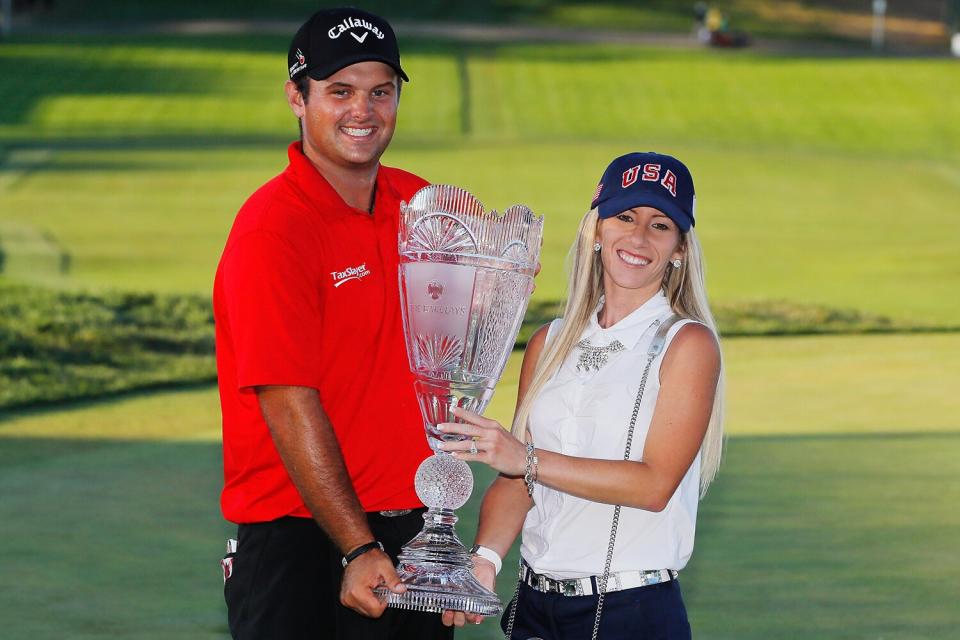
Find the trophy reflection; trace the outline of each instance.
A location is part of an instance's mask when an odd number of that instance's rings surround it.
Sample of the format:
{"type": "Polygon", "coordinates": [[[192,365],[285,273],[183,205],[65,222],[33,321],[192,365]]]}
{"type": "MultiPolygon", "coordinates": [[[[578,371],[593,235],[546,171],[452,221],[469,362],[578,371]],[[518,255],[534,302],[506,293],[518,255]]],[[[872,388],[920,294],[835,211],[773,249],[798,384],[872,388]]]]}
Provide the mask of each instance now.
{"type": "Polygon", "coordinates": [[[499,615],[503,607],[496,594],[479,584],[473,575],[470,554],[455,534],[456,510],[469,499],[474,484],[469,465],[437,449],[438,441],[463,438],[436,431],[436,424],[456,421],[450,410],[459,406],[481,414],[489,402],[512,349],[527,306],[540,249],[543,220],[525,206],[513,206],[500,215],[493,211],[487,212],[478,200],[462,189],[447,185],[432,185],[419,190],[408,203],[401,204],[399,276],[406,346],[428,440],[434,453],[419,466],[415,480],[417,494],[427,507],[424,529],[405,546],[399,556],[398,573],[408,590],[400,595],[381,587],[375,593],[390,606],[423,611],[459,610],[484,615],[499,615]]]}

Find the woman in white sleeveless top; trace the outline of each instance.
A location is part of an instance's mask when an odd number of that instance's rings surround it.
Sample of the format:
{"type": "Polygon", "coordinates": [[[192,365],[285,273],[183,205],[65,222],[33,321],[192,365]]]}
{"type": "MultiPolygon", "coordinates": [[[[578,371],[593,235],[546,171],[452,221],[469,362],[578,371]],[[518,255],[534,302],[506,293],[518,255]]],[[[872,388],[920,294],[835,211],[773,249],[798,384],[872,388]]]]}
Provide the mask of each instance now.
{"type": "MultiPolygon", "coordinates": [[[[615,159],[606,169],[571,250],[570,291],[563,318],[538,329],[527,346],[522,366],[517,409],[511,433],[495,421],[458,409],[463,424],[442,424],[443,431],[471,437],[442,445],[460,459],[484,462],[501,473],[484,495],[475,547],[475,573],[491,589],[503,557],[521,531],[521,580],[514,601],[508,605],[501,625],[516,639],[650,638],[683,639],[691,635],[677,577],[692,554],[698,502],[717,472],[722,446],[722,370],[715,325],[705,297],[702,253],[693,230],[695,195],[691,174],[677,158],[655,153],[632,153],[615,159]]],[[[444,613],[447,625],[480,621],[460,613],[444,613]]]]}

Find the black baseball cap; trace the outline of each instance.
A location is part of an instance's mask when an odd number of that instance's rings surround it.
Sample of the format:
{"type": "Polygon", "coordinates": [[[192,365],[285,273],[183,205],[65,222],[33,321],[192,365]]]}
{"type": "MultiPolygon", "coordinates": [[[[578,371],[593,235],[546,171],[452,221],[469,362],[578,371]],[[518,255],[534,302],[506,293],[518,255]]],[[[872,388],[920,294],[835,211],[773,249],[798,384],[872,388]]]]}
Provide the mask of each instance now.
{"type": "Polygon", "coordinates": [[[633,152],[614,159],[603,173],[591,203],[591,208],[596,208],[600,219],[609,218],[637,206],[651,206],[661,211],[674,221],[683,233],[687,232],[695,223],[696,197],[691,173],[683,163],[673,156],[652,152],[633,152]]]}
{"type": "Polygon", "coordinates": [[[317,80],[321,80],[352,64],[364,61],[379,61],[391,66],[405,82],[410,80],[401,67],[398,43],[392,27],[385,19],[365,11],[352,8],[324,9],[312,15],[299,29],[292,40],[288,54],[288,70],[291,81],[306,75],[317,80]]]}

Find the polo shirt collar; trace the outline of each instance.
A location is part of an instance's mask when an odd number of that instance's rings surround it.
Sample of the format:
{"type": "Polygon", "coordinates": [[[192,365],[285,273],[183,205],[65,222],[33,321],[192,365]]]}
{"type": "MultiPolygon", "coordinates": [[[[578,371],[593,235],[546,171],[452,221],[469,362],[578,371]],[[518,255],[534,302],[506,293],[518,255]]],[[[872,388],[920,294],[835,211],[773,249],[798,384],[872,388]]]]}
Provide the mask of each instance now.
{"type": "MultiPolygon", "coordinates": [[[[289,169],[294,175],[297,183],[308,192],[307,195],[316,203],[323,203],[326,207],[332,205],[347,212],[369,215],[367,211],[355,208],[347,204],[340,195],[306,156],[302,150],[302,144],[299,140],[290,144],[288,148],[289,169]]],[[[378,209],[376,205],[382,196],[388,191],[392,193],[393,189],[385,181],[381,165],[378,165],[374,212],[378,209]]]]}
{"type": "Polygon", "coordinates": [[[603,298],[595,311],[591,316],[584,335],[594,346],[604,346],[618,339],[627,349],[633,349],[642,336],[646,333],[654,321],[667,315],[671,310],[670,303],[661,289],[654,296],[624,318],[608,328],[601,327],[598,321],[598,315],[603,306],[603,298]]]}

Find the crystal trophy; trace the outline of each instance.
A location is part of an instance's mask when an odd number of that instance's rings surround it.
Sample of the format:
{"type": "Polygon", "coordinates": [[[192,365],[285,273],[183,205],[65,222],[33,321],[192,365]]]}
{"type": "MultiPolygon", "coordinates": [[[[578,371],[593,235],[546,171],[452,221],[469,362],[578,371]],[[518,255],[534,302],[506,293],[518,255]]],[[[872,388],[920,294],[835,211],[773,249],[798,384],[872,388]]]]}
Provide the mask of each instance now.
{"type": "Polygon", "coordinates": [[[503,608],[498,596],[474,579],[470,554],[455,533],[456,510],[465,504],[473,490],[473,478],[469,465],[436,448],[440,441],[464,438],[436,431],[437,423],[457,421],[450,410],[458,406],[480,414],[489,402],[515,342],[528,303],[541,243],[543,220],[523,205],[514,205],[501,214],[489,211],[468,191],[448,185],[432,185],[419,190],[408,203],[402,203],[399,235],[401,304],[407,351],[429,444],[434,453],[419,466],[415,480],[416,493],[428,508],[423,529],[401,550],[397,571],[408,590],[398,595],[383,587],[374,591],[391,607],[431,612],[456,610],[485,615],[499,615],[503,608]]]}

